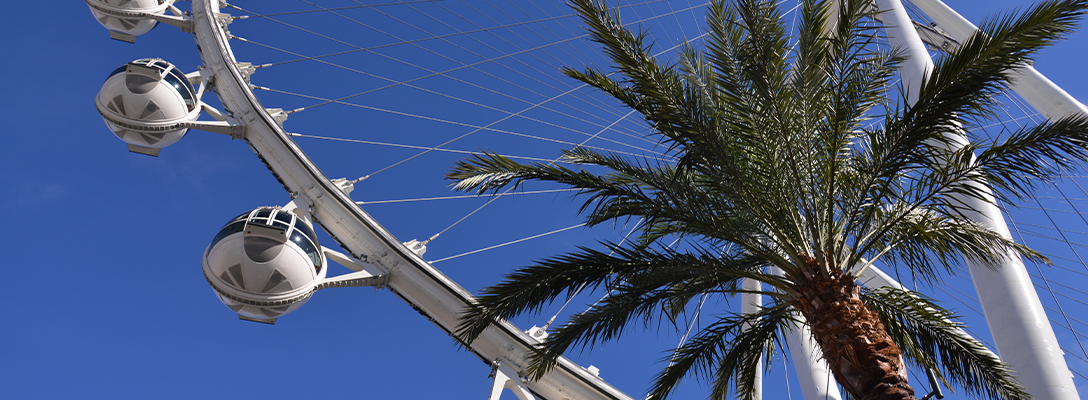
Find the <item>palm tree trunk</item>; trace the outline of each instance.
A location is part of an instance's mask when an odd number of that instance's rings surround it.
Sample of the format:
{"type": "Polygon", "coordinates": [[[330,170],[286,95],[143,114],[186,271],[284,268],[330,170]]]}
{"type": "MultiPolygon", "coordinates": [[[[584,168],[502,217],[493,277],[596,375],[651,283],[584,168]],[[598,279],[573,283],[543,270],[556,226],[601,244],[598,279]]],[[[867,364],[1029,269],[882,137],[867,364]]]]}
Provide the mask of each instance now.
{"type": "Polygon", "coordinates": [[[807,320],[813,334],[838,382],[857,400],[915,399],[913,388],[908,383],[906,367],[900,350],[887,333],[878,316],[861,301],[859,294],[860,289],[851,276],[835,270],[830,276],[819,274],[802,286],[799,299],[793,302],[807,320]]]}

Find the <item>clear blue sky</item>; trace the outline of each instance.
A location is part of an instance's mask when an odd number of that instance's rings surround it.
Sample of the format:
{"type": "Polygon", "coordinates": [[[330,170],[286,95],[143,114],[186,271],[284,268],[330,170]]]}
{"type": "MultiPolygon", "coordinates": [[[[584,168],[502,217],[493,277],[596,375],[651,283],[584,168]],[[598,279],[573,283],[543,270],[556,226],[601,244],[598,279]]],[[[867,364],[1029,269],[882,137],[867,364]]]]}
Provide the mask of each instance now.
{"type": "MultiPolygon", "coordinates": [[[[8,5],[0,70],[7,144],[0,147],[0,208],[6,211],[0,242],[5,255],[1,270],[9,297],[0,307],[0,399],[56,398],[483,398],[489,390],[488,367],[386,290],[344,289],[319,292],[306,306],[271,326],[240,321],[213,296],[200,272],[200,254],[219,227],[241,211],[290,201],[282,189],[243,142],[195,131],[156,158],[132,154],[105,128],[92,103],[108,72],[135,58],[163,57],[191,72],[200,62],[191,36],[163,25],[131,45],[111,40],[81,1],[56,2],[12,2],[8,5]]],[[[579,223],[573,203],[566,194],[544,194],[501,201],[435,240],[425,258],[433,260],[579,223]]],[[[289,131],[315,135],[430,146],[473,129],[353,107],[325,106],[292,115],[285,126],[289,131]]],[[[434,264],[472,292],[497,281],[504,271],[598,238],[617,240],[626,230],[621,226],[590,232],[579,230],[434,264]]],[[[631,338],[576,357],[579,364],[600,366],[602,377],[637,398],[659,365],[655,361],[679,339],[668,329],[635,330],[631,338]]],[[[355,200],[369,201],[451,195],[441,177],[458,154],[424,156],[422,161],[385,171],[356,186],[355,200]]],[[[484,202],[471,199],[363,206],[402,240],[423,239],[441,230],[484,202]]],[[[254,84],[329,97],[356,93],[381,85],[373,76],[331,74],[338,69],[312,63],[294,63],[257,72],[254,84]]],[[[402,86],[353,99],[358,104],[482,126],[504,114],[402,86]]],[[[328,176],[352,178],[372,173],[416,152],[379,146],[300,139],[328,176]]],[[[1088,96],[1083,70],[1088,63],[1088,30],[1083,29],[1070,39],[1044,52],[1034,66],[1083,102],[1088,96]]],[[[507,53],[511,45],[494,36],[490,46],[468,41],[431,46],[439,55],[416,49],[385,53],[438,71],[458,66],[440,53],[460,60],[473,59],[469,51],[507,53]]],[[[231,28],[236,35],[310,55],[345,49],[329,43],[301,47],[265,20],[237,20],[231,28]]],[[[419,87],[477,101],[507,112],[529,107],[485,89],[429,77],[414,83],[419,87]]],[[[525,156],[554,157],[554,146],[493,133],[479,133],[479,140],[450,147],[470,151],[483,147],[525,156]]],[[[386,36],[354,24],[328,30],[361,46],[393,42],[390,35],[413,39],[427,36],[371,13],[386,36]]],[[[477,70],[449,74],[469,82],[488,82],[485,72],[510,79],[497,90],[531,100],[543,86],[509,70],[477,70]]],[[[372,54],[359,69],[400,81],[427,74],[372,54]]],[[[1017,1],[949,1],[971,21],[1024,4],[1017,1]]],[[[579,141],[585,137],[537,122],[518,126],[512,119],[493,128],[579,141]]],[[[296,58],[234,40],[239,56],[258,64],[296,58]]],[[[536,108],[524,115],[593,134],[600,128],[536,108]]],[[[267,107],[293,108],[313,104],[313,100],[259,93],[267,107]]],[[[519,15],[477,14],[461,5],[460,13],[488,26],[513,23],[519,15]]],[[[310,9],[304,2],[283,1],[262,5],[264,11],[310,9]]],[[[552,67],[524,58],[523,72],[539,66],[536,76],[558,76],[552,67]]],[[[676,398],[702,398],[706,393],[692,381],[676,398]]],[[[768,386],[768,398],[785,398],[781,379],[768,386]]],[[[515,321],[524,328],[545,322],[549,314],[515,321]]],[[[420,27],[442,34],[454,29],[433,21],[420,27]]],[[[555,56],[569,61],[596,54],[583,45],[584,52],[555,56]]],[[[410,9],[382,8],[396,17],[417,18],[410,9]]],[[[679,12],[669,31],[694,17],[679,12]]],[[[685,0],[664,5],[678,11],[689,6],[685,0]]],[[[562,14],[562,9],[541,2],[549,14],[562,14]]],[[[464,31],[472,24],[447,20],[464,31]]],[[[580,299],[571,307],[580,308],[593,299],[580,299]]],[[[344,2],[322,1],[328,8],[344,2]]]]}

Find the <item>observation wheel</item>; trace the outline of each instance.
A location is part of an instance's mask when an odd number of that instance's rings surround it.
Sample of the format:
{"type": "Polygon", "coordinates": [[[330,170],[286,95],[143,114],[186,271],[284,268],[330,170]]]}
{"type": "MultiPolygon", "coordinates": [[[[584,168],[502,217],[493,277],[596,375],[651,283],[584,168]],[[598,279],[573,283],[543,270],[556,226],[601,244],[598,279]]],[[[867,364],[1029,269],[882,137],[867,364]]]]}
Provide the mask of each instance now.
{"type": "MultiPolygon", "coordinates": [[[[226,4],[195,0],[189,13],[158,18],[196,33],[201,59],[201,82],[209,82],[220,99],[205,99],[224,121],[184,126],[227,134],[250,144],[297,204],[308,212],[331,238],[349,259],[388,277],[387,288],[448,333],[456,323],[451,319],[471,293],[495,281],[510,268],[596,240],[620,240],[639,224],[583,228],[570,193],[551,187],[529,187],[497,197],[476,197],[450,192],[443,176],[453,162],[483,149],[523,160],[555,161],[559,149],[586,146],[613,151],[634,159],[664,157],[664,151],[644,136],[649,130],[639,115],[559,74],[559,67],[608,66],[596,45],[588,41],[579,20],[567,6],[553,2],[455,2],[411,1],[383,3],[351,1],[237,2],[226,4]]],[[[1073,175],[1057,189],[1003,209],[1013,235],[1054,259],[1058,267],[1027,265],[1072,374],[1080,381],[1088,377],[1088,353],[1080,342],[1088,340],[1088,294],[1071,283],[1088,276],[1084,235],[1088,235],[1088,180],[1073,175]]],[[[535,398],[630,398],[643,391],[650,372],[623,380],[620,374],[626,355],[606,352],[585,355],[563,365],[554,377],[525,386],[535,398]]],[[[622,1],[617,8],[626,23],[649,28],[661,58],[670,59],[685,41],[698,45],[703,38],[706,2],[622,1]]],[[[515,379],[532,338],[524,329],[545,324],[552,313],[575,313],[606,293],[581,293],[565,309],[559,304],[541,314],[500,326],[469,353],[515,379]]],[[[994,346],[971,282],[965,279],[943,287],[919,289],[966,315],[971,334],[994,346]]],[[[936,54],[955,46],[959,32],[926,2],[905,4],[930,52],[936,54]]],[[[1025,99],[1034,95],[1009,92],[1000,122],[1010,126],[1072,111],[1052,106],[1034,110],[1025,99]]],[[[764,378],[768,397],[802,396],[797,374],[779,365],[764,378]]],[[[686,332],[670,332],[652,349],[667,350],[683,338],[686,332]]],[[[688,313],[693,325],[722,305],[704,305],[688,313]]],[[[911,382],[924,388],[925,372],[912,371],[911,382]]],[[[1000,135],[1004,125],[981,127],[989,134],[1000,135]]],[[[223,222],[245,210],[223,210],[223,222]]],[[[786,12],[795,12],[794,4],[783,2],[786,12]]],[[[660,355],[651,350],[642,363],[660,355]]]]}

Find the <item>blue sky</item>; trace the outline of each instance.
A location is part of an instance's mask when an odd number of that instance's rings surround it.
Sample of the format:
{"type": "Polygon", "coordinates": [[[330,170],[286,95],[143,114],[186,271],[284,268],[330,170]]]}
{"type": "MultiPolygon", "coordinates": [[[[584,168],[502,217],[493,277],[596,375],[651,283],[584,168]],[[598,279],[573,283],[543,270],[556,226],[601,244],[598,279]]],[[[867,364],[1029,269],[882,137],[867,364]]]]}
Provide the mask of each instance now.
{"type": "MultiPolygon", "coordinates": [[[[365,288],[324,291],[273,327],[240,321],[216,299],[200,274],[200,255],[223,223],[246,209],[289,202],[283,190],[244,143],[211,133],[193,132],[155,158],[133,154],[105,129],[92,101],[109,71],[136,58],[163,57],[189,72],[201,64],[191,36],[162,25],[132,45],[111,40],[82,2],[46,5],[14,1],[5,24],[0,83],[8,144],[0,148],[0,206],[6,211],[1,240],[6,256],[1,270],[10,298],[0,305],[0,398],[368,398],[483,398],[489,389],[488,367],[387,291],[365,288]]],[[[320,136],[431,146],[526,108],[524,115],[492,126],[497,130],[541,135],[577,143],[602,123],[575,112],[596,107],[594,100],[551,106],[552,112],[529,106],[549,86],[567,85],[551,65],[529,58],[508,68],[464,70],[353,98],[356,106],[322,106],[292,115],[285,126],[289,131],[320,136]],[[471,99],[487,108],[450,98],[471,99]],[[542,77],[535,82],[519,72],[542,77]]],[[[393,49],[333,60],[371,71],[373,75],[349,74],[328,65],[300,62],[258,70],[253,83],[288,92],[336,98],[382,85],[380,76],[401,82],[459,66],[456,61],[511,51],[534,33],[519,27],[483,43],[458,39],[396,53],[393,49]]],[[[356,186],[355,200],[374,201],[453,195],[441,177],[459,154],[429,154],[412,163],[374,173],[417,152],[412,150],[302,138],[298,141],[330,177],[374,176],[356,186]]],[[[565,194],[543,194],[501,200],[434,240],[425,258],[432,260],[578,224],[575,201],[565,194]]],[[[618,240],[626,231],[624,225],[589,231],[581,229],[434,264],[472,292],[497,281],[504,271],[596,239],[618,240]]],[[[679,338],[668,328],[634,329],[631,338],[575,357],[582,365],[597,365],[605,379],[637,398],[660,364],[655,363],[679,338]]],[[[423,239],[444,229],[485,201],[468,199],[363,206],[401,240],[423,239]]],[[[388,7],[385,14],[358,14],[358,18],[374,17],[371,29],[357,23],[318,25],[361,46],[424,38],[426,33],[392,21],[399,17],[436,34],[473,29],[471,23],[451,20],[427,22],[416,10],[388,7]]],[[[1083,29],[1068,40],[1043,52],[1034,66],[1080,100],[1088,99],[1088,85],[1082,70],[1088,63],[1088,30],[1083,29]]],[[[230,28],[237,36],[311,55],[344,49],[343,43],[298,44],[294,36],[280,35],[283,26],[256,19],[236,21],[230,28]]],[[[481,148],[530,157],[554,157],[556,145],[486,130],[450,148],[473,150],[481,148]]],[[[1016,1],[948,2],[971,21],[1024,4],[1016,1]]],[[[513,23],[523,14],[489,14],[481,3],[467,8],[451,2],[449,7],[485,27],[513,23]]],[[[232,42],[240,59],[260,64],[297,58],[256,45],[232,42]]],[[[266,106],[290,109],[315,104],[312,99],[258,92],[266,106]]],[[[702,15],[680,12],[654,29],[694,36],[688,22],[702,15]]],[[[588,46],[553,58],[566,66],[598,56],[588,46]]],[[[302,2],[284,1],[260,5],[262,13],[313,8],[302,2]]],[[[704,390],[691,381],[676,398],[703,398],[704,390]]],[[[777,377],[766,398],[785,398],[784,377],[777,377]]],[[[545,322],[553,311],[515,321],[524,328],[545,322]]],[[[686,1],[656,5],[673,12],[689,7],[686,1]]],[[[541,2],[548,15],[564,14],[563,9],[541,2]]],[[[568,18],[548,27],[578,29],[568,18]]],[[[594,301],[587,296],[572,303],[573,309],[594,301]]],[[[630,132],[640,129],[637,121],[624,120],[630,132]]],[[[638,143],[629,137],[616,136],[616,142],[638,143]]],[[[311,23],[305,15],[291,23],[311,23]]],[[[648,18],[635,11],[628,18],[648,18]]]]}

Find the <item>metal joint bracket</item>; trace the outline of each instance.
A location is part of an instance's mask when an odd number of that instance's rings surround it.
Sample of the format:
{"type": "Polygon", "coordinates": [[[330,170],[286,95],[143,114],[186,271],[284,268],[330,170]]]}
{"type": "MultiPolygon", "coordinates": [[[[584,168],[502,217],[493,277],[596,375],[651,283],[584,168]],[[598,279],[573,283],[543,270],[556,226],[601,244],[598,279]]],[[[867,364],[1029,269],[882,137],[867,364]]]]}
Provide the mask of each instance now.
{"type": "Polygon", "coordinates": [[[368,258],[366,256],[360,257],[349,256],[326,247],[322,246],[322,251],[327,259],[331,260],[353,271],[371,271],[371,275],[381,275],[386,273],[377,266],[364,261],[368,258]]]}
{"type": "Polygon", "coordinates": [[[153,20],[179,28],[183,33],[194,33],[195,22],[192,19],[188,18],[166,15],[150,14],[146,14],[145,17],[153,20]]]}
{"type": "Polygon", "coordinates": [[[288,113],[284,112],[281,108],[269,108],[265,110],[281,127],[288,117],[288,113]]]}
{"type": "Polygon", "coordinates": [[[509,389],[521,400],[536,400],[534,396],[530,393],[526,384],[527,379],[521,376],[510,361],[504,358],[496,358],[492,363],[492,369],[489,377],[494,378],[490,394],[489,400],[499,400],[503,389],[509,389]]]}
{"type": "Polygon", "coordinates": [[[233,18],[230,14],[222,13],[218,13],[214,15],[215,20],[224,28],[233,22],[233,18]]]}
{"type": "Polygon", "coordinates": [[[321,290],[330,288],[345,287],[361,287],[372,286],[378,289],[384,288],[388,284],[389,278],[388,274],[373,275],[366,271],[359,271],[327,279],[316,286],[314,290],[321,290]]]}
{"type": "Polygon", "coordinates": [[[225,121],[195,121],[193,122],[181,122],[177,125],[184,128],[195,129],[227,135],[236,140],[244,139],[246,135],[246,127],[243,125],[233,125],[225,121]]]}
{"type": "Polygon", "coordinates": [[[256,71],[256,67],[251,64],[253,63],[245,62],[237,62],[235,64],[242,76],[246,83],[250,83],[250,76],[256,71]]]}

